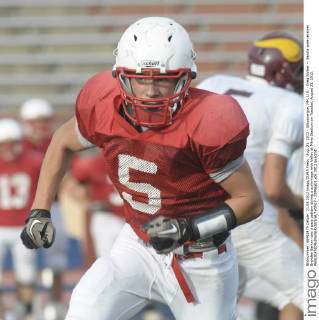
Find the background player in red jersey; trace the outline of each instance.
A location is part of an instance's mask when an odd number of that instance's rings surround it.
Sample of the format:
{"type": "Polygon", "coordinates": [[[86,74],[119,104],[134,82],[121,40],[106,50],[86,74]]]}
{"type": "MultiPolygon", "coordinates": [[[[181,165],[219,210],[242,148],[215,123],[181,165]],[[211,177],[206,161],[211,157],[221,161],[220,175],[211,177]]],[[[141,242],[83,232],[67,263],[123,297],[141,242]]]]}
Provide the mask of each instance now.
{"type": "MultiPolygon", "coordinates": [[[[62,302],[63,294],[62,276],[67,264],[67,237],[62,214],[58,201],[55,201],[52,206],[51,211],[54,212],[54,223],[58,230],[55,241],[52,247],[48,250],[43,251],[44,261],[44,267],[42,274],[43,285],[50,290],[50,301],[43,307],[44,318],[46,314],[54,314],[56,319],[64,318],[65,308],[62,302]]],[[[23,142],[25,147],[38,152],[44,155],[50,143],[55,127],[55,111],[52,105],[46,100],[38,98],[34,98],[26,101],[22,104],[20,111],[20,118],[22,122],[25,133],[25,138],[23,142]]]]}
{"type": "Polygon", "coordinates": [[[80,200],[75,191],[71,193],[72,196],[85,203],[87,214],[85,228],[86,226],[86,235],[85,244],[86,251],[85,258],[88,262],[87,265],[91,265],[96,258],[109,253],[112,246],[124,223],[123,216],[123,201],[111,182],[107,174],[104,158],[101,154],[96,153],[74,158],[72,162],[71,171],[72,176],[85,188],[85,193],[81,192],[80,200]],[[90,251],[90,242],[93,241],[94,253],[90,251]]]}
{"type": "Polygon", "coordinates": [[[50,103],[44,99],[40,99],[36,98],[25,101],[21,107],[20,113],[20,117],[23,123],[24,128],[25,132],[25,137],[24,144],[32,149],[40,152],[44,154],[46,151],[51,139],[54,129],[54,110],[50,103]]]}
{"type": "MultiPolygon", "coordinates": [[[[37,275],[35,253],[25,248],[19,240],[19,236],[32,203],[34,196],[42,159],[38,153],[31,152],[24,147],[22,143],[22,129],[18,123],[12,119],[6,118],[0,120],[0,272],[0,281],[1,283],[2,269],[6,248],[10,248],[12,255],[17,286],[18,298],[19,302],[15,311],[17,319],[24,319],[32,313],[33,287],[37,275]]],[[[0,307],[0,313],[4,310],[0,307]]]]}
{"type": "Polygon", "coordinates": [[[195,53],[188,35],[182,26],[169,18],[152,17],[139,20],[125,31],[115,51],[116,61],[113,72],[102,72],[91,78],[83,87],[77,99],[76,116],[56,131],[45,156],[33,208],[21,236],[23,243],[30,248],[40,248],[53,240],[49,209],[68,164],[71,153],[95,145],[102,149],[108,174],[124,201],[126,223],[112,249],[110,255],[99,258],[86,273],[74,289],[66,319],[129,319],[151,300],[163,302],[169,306],[177,320],[189,320],[199,313],[203,320],[234,320],[236,316],[236,298],[238,279],[236,258],[230,235],[230,230],[259,216],[263,206],[261,198],[250,170],[243,156],[249,130],[247,120],[237,102],[230,97],[213,94],[203,90],[189,88],[192,79],[196,76],[195,53]],[[34,220],[41,222],[32,228],[34,220]]]}

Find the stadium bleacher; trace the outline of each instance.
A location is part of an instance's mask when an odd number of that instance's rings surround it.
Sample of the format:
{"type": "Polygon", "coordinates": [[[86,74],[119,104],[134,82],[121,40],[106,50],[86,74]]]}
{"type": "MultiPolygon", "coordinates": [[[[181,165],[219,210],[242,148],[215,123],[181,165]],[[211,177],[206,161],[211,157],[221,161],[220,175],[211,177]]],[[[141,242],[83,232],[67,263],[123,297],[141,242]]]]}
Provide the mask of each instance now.
{"type": "Polygon", "coordinates": [[[73,110],[73,104],[80,87],[89,76],[99,71],[111,68],[113,61],[112,52],[123,30],[131,23],[143,16],[154,15],[168,16],[175,19],[185,26],[190,33],[198,53],[199,81],[213,72],[223,72],[242,75],[246,67],[246,51],[252,41],[267,31],[285,30],[301,37],[303,28],[303,2],[299,0],[218,0],[169,0],[159,1],[137,0],[81,0],[76,1],[24,0],[1,0],[0,7],[0,108],[15,112],[19,105],[28,98],[35,95],[44,97],[58,107],[61,112],[66,113],[73,110]]]}

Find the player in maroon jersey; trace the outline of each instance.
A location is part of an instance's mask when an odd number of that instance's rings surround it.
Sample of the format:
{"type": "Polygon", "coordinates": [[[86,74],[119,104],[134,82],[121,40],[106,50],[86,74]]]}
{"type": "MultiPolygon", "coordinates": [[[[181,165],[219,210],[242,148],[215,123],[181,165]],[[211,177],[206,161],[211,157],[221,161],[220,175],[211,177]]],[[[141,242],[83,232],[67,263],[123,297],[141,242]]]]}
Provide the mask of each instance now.
{"type": "Polygon", "coordinates": [[[72,152],[95,146],[102,150],[108,174],[123,199],[126,222],[109,255],[99,258],[86,273],[74,290],[66,319],[129,319],[151,300],[163,302],[169,306],[177,320],[191,320],[198,314],[203,320],[234,320],[236,316],[236,296],[238,281],[237,262],[230,235],[230,230],[259,216],[263,206],[261,198],[250,170],[243,156],[249,131],[247,119],[236,101],[232,98],[190,88],[191,80],[196,76],[195,53],[185,28],[169,18],[151,17],[139,20],[128,28],[122,36],[115,51],[116,62],[112,72],[102,72],[92,77],[84,86],[78,96],[76,106],[76,116],[59,128],[54,135],[45,157],[35,200],[26,225],[21,235],[23,243],[30,248],[38,248],[50,244],[53,225],[44,223],[50,218],[49,209],[72,152]],[[32,228],[33,220],[43,221],[32,228]]]}
{"type": "MultiPolygon", "coordinates": [[[[21,319],[28,314],[32,313],[33,287],[37,275],[35,253],[22,246],[19,240],[19,235],[22,229],[32,203],[36,189],[42,158],[38,153],[32,152],[23,147],[22,140],[23,137],[21,128],[17,121],[9,118],[0,119],[0,282],[1,284],[3,262],[7,247],[11,250],[13,259],[15,275],[17,286],[18,301],[16,310],[17,316],[21,319]]],[[[4,309],[0,307],[0,312],[4,309]]]]}

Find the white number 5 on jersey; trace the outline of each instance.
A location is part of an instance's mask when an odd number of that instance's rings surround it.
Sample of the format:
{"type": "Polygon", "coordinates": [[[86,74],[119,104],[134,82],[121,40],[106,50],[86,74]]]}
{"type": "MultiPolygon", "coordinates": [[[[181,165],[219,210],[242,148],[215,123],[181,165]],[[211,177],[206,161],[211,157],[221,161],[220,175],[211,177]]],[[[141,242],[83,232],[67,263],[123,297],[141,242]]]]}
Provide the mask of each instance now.
{"type": "Polygon", "coordinates": [[[137,210],[151,215],[156,213],[161,207],[161,194],[160,190],[151,185],[147,183],[139,182],[132,182],[128,180],[130,179],[129,172],[129,168],[136,170],[147,173],[155,175],[157,172],[157,166],[155,163],[137,158],[136,157],[123,154],[118,155],[119,163],[119,168],[118,172],[119,178],[120,183],[132,190],[141,193],[146,193],[148,196],[148,203],[145,203],[133,200],[132,195],[126,192],[122,192],[123,197],[133,208],[137,210]]]}

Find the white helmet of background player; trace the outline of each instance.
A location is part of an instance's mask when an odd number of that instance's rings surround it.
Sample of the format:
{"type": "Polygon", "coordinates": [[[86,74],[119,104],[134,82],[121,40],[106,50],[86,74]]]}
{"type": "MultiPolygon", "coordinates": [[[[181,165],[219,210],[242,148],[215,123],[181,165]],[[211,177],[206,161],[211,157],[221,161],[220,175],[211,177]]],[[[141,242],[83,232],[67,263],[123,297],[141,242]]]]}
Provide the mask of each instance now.
{"type": "Polygon", "coordinates": [[[182,26],[171,19],[162,17],[148,17],[140,20],[131,25],[123,34],[114,53],[116,57],[116,62],[113,68],[113,76],[116,77],[120,86],[121,94],[125,102],[124,109],[126,116],[136,124],[148,127],[159,127],[168,125],[172,122],[174,113],[178,106],[182,106],[187,95],[191,80],[196,77],[197,68],[194,62],[196,55],[188,34],[182,26]],[[146,78],[150,79],[173,78],[178,79],[174,94],[168,97],[147,99],[135,97],[132,93],[130,82],[130,78],[146,78]]]}
{"type": "Polygon", "coordinates": [[[42,141],[52,135],[53,128],[54,110],[51,104],[47,101],[43,99],[30,99],[25,102],[21,107],[20,112],[20,116],[23,121],[26,135],[33,140],[38,141],[42,141]]]}
{"type": "Polygon", "coordinates": [[[23,131],[20,125],[16,120],[9,118],[2,118],[0,121],[0,158],[7,161],[10,161],[14,159],[21,153],[22,149],[22,145],[23,131]]]}
{"type": "Polygon", "coordinates": [[[48,101],[41,99],[31,99],[29,100],[28,100],[24,103],[23,104],[21,108],[20,115],[23,120],[29,120],[41,118],[50,118],[54,115],[54,111],[51,105],[48,101]]]}
{"type": "Polygon", "coordinates": [[[20,125],[16,120],[9,118],[3,118],[1,119],[0,120],[0,143],[10,141],[18,141],[22,139],[23,135],[22,129],[20,125]]]}

